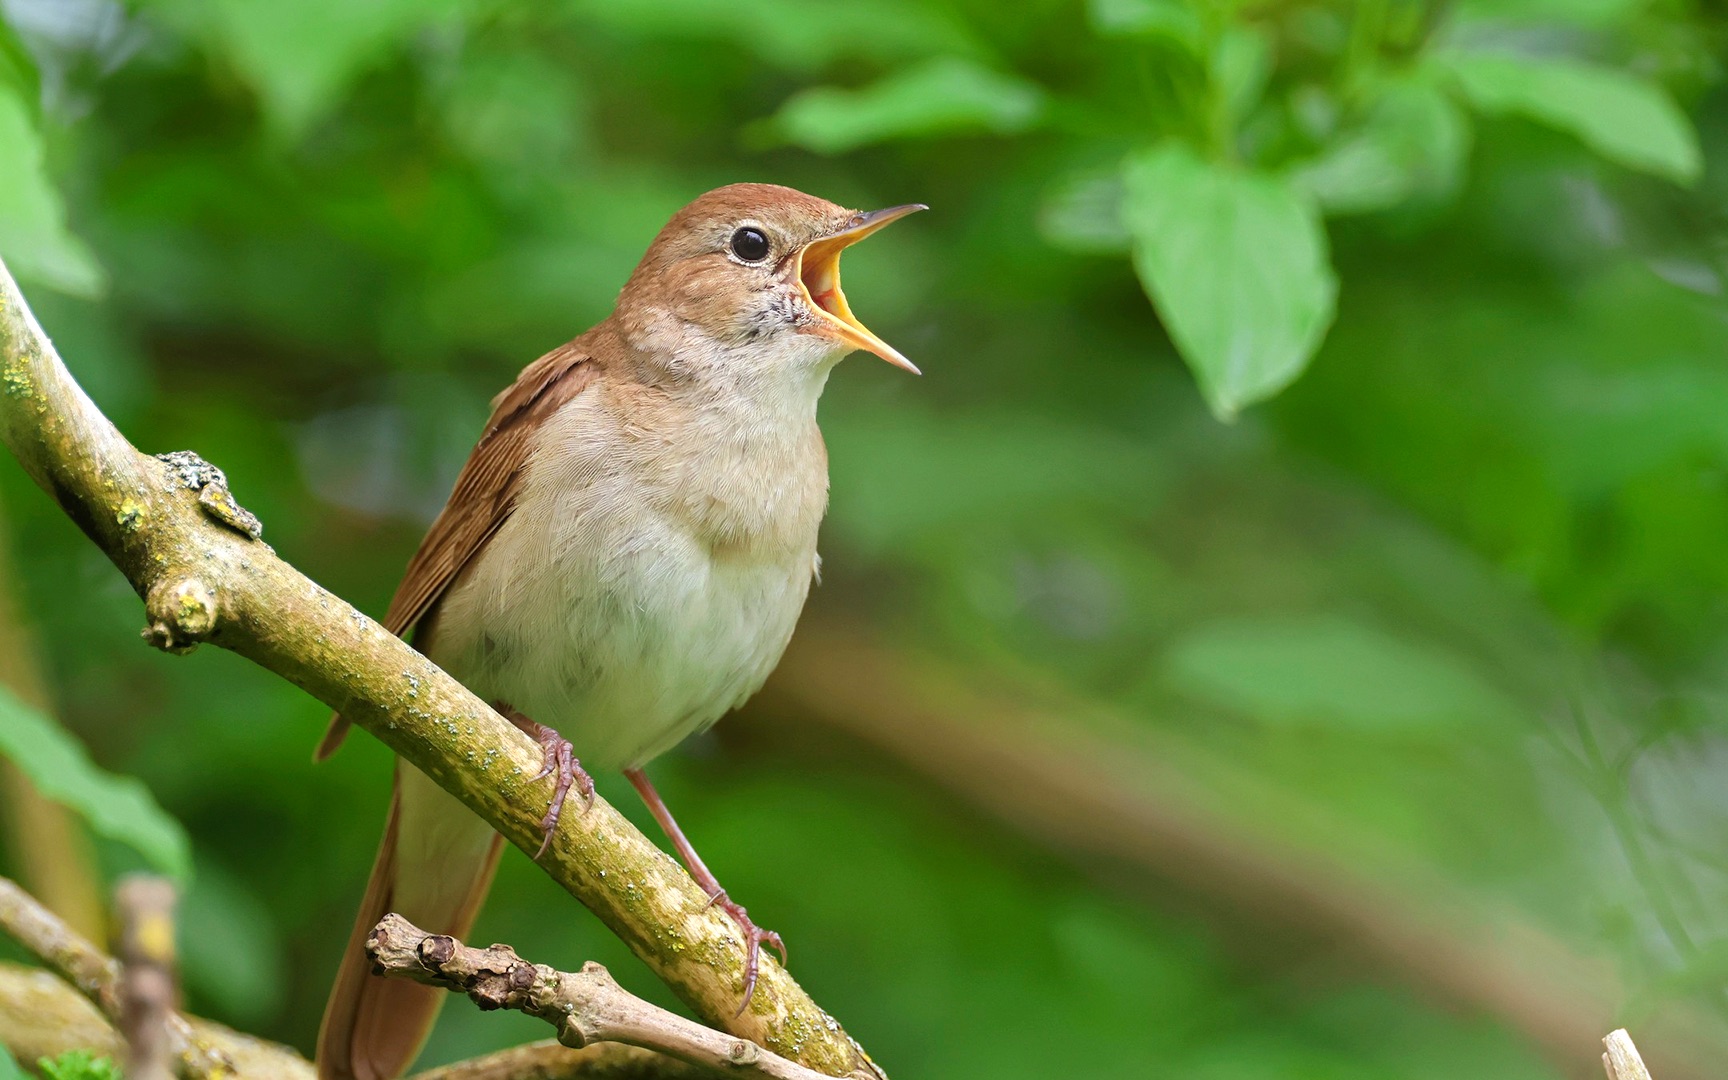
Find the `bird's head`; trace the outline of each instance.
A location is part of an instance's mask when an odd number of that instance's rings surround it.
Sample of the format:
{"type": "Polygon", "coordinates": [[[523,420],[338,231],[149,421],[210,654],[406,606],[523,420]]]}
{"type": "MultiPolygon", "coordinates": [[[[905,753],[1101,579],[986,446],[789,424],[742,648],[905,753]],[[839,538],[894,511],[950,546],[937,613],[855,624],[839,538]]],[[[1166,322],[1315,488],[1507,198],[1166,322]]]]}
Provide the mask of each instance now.
{"type": "Polygon", "coordinates": [[[843,250],[891,222],[926,207],[914,204],[869,212],[851,210],[789,188],[764,184],[734,184],[705,193],[678,212],[656,237],[620,297],[618,316],[626,336],[641,344],[664,343],[692,331],[729,352],[743,351],[817,365],[830,364],[844,354],[861,348],[916,374],[918,368],[855,318],[840,287],[839,259],[843,250]]]}

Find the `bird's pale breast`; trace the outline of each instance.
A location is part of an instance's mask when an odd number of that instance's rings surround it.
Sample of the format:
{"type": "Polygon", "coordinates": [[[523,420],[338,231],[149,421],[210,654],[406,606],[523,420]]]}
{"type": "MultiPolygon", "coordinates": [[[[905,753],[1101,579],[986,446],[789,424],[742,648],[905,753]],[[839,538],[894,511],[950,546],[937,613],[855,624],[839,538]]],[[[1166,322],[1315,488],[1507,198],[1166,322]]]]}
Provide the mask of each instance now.
{"type": "Polygon", "coordinates": [[[826,501],[826,460],[815,425],[814,401],[739,415],[671,401],[618,400],[641,389],[614,384],[577,397],[542,428],[513,513],[443,599],[429,651],[432,658],[483,697],[506,704],[565,735],[589,770],[638,766],[717,719],[759,689],[789,641],[815,570],[817,530],[826,501]]]}

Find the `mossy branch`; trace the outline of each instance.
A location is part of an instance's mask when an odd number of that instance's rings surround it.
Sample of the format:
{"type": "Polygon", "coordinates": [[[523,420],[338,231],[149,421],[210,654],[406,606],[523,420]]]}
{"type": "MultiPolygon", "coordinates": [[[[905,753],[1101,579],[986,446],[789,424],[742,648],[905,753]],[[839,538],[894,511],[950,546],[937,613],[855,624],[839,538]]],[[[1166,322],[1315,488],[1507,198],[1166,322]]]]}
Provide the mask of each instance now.
{"type": "MultiPolygon", "coordinates": [[[[206,641],[234,651],[289,680],[368,731],[459,799],[518,847],[532,854],[540,845],[538,821],[552,793],[552,779],[536,780],[540,749],[505,719],[394,635],[284,562],[261,539],[257,521],[236,504],[220,471],[187,453],[153,457],[134,449],[74,382],[26,305],[12,277],[0,263],[0,437],[26,470],[120,570],[146,603],[146,640],[169,651],[184,652],[206,641]]],[[[743,997],[745,950],[734,925],[672,860],[601,799],[584,813],[568,814],[539,865],[611,929],[706,1022],[829,1076],[881,1077],[881,1071],[783,969],[766,957],[748,1010],[735,1016],[743,997]]]]}

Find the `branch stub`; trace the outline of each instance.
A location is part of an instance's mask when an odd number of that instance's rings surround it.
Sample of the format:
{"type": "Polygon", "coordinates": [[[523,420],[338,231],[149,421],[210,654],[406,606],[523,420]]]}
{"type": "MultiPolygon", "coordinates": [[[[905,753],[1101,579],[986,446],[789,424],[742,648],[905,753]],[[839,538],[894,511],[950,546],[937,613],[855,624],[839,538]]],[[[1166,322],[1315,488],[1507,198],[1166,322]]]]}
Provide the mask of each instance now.
{"type": "Polygon", "coordinates": [[[160,581],[150,589],[145,602],[149,623],[142,632],[143,639],[156,648],[179,655],[188,653],[214,633],[219,620],[219,608],[215,591],[200,579],[195,577],[160,581]]]}

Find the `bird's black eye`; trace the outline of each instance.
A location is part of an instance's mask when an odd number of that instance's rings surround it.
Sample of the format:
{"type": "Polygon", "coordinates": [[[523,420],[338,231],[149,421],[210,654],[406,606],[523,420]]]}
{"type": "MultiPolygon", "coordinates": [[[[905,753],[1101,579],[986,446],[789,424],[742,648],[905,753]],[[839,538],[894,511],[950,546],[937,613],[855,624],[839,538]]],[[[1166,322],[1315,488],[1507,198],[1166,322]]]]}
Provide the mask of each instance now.
{"type": "Polygon", "coordinates": [[[738,258],[749,263],[757,263],[767,258],[770,252],[770,244],[764,232],[757,228],[747,226],[738,229],[731,237],[731,249],[738,258]]]}

